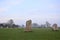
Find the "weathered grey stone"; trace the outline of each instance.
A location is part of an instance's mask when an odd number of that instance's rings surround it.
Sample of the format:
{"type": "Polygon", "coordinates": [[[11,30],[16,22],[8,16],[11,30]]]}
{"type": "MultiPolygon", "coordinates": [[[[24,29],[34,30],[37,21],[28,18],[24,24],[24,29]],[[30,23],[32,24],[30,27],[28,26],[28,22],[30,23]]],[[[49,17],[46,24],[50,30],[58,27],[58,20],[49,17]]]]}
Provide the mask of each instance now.
{"type": "Polygon", "coordinates": [[[32,21],[31,20],[27,20],[29,21],[26,21],[26,26],[25,30],[26,32],[33,31],[31,29],[32,25],[32,21]]]}
{"type": "Polygon", "coordinates": [[[56,31],[58,30],[58,25],[57,24],[53,24],[52,27],[53,30],[56,31]]]}

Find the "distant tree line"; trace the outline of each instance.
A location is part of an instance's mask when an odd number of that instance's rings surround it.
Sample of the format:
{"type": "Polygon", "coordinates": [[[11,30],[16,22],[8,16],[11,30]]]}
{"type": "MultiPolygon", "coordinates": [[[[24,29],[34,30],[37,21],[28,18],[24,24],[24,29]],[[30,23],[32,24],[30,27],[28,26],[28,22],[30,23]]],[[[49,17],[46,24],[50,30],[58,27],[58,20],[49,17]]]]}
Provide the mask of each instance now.
{"type": "Polygon", "coordinates": [[[14,24],[13,20],[11,19],[6,23],[0,23],[0,28],[18,28],[20,26],[18,25],[14,24]]]}
{"type": "MultiPolygon", "coordinates": [[[[9,21],[5,23],[0,23],[0,28],[24,28],[25,26],[26,25],[19,26],[21,25],[16,25],[13,20],[14,19],[9,19],[11,20],[7,20],[9,21]]],[[[51,26],[51,25],[47,20],[45,24],[38,25],[40,24],[34,23],[32,23],[32,28],[50,28],[51,26]]]]}
{"type": "Polygon", "coordinates": [[[38,25],[40,24],[34,23],[33,22],[32,27],[35,28],[50,28],[51,26],[51,25],[47,20],[45,24],[38,25]]]}

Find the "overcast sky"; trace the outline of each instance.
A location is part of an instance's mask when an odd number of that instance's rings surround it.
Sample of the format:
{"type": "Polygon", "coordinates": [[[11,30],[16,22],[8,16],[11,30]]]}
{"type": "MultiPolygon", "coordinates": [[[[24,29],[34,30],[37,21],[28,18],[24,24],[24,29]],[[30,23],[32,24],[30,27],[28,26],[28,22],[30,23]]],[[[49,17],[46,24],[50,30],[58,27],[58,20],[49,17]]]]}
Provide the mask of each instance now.
{"type": "Polygon", "coordinates": [[[25,24],[26,20],[30,19],[34,22],[36,23],[43,24],[47,21],[52,24],[55,23],[57,23],[59,26],[60,22],[60,0],[0,0],[0,22],[6,22],[10,19],[13,19],[16,25],[17,24],[25,24]]]}

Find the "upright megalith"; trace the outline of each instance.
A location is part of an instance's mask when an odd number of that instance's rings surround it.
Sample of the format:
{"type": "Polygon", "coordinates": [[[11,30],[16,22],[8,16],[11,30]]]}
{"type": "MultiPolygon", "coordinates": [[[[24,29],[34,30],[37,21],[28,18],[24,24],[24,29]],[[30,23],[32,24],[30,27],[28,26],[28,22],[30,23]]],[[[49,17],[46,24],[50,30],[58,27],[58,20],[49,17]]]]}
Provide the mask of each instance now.
{"type": "Polygon", "coordinates": [[[30,20],[26,21],[25,33],[26,32],[31,32],[32,30],[31,31],[32,23],[32,22],[33,21],[30,20]]]}
{"type": "Polygon", "coordinates": [[[58,25],[57,24],[53,24],[52,26],[52,30],[57,31],[58,29],[58,25]]]}

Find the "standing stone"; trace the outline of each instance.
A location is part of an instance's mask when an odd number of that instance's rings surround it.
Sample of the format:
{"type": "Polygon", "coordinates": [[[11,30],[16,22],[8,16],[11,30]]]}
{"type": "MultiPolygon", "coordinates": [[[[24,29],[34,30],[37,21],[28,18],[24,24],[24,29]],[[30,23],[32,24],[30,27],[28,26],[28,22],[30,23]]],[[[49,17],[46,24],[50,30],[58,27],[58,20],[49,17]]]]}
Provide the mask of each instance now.
{"type": "Polygon", "coordinates": [[[28,32],[33,31],[31,29],[32,25],[32,21],[31,20],[27,20],[29,21],[26,21],[26,26],[25,31],[28,32]]]}
{"type": "Polygon", "coordinates": [[[53,30],[56,31],[58,30],[58,28],[57,24],[53,24],[52,27],[53,30]]]}

